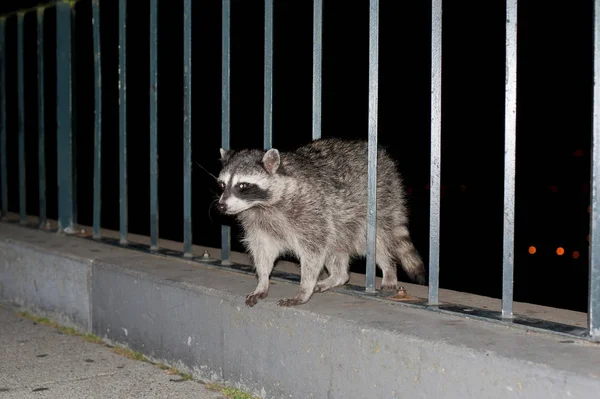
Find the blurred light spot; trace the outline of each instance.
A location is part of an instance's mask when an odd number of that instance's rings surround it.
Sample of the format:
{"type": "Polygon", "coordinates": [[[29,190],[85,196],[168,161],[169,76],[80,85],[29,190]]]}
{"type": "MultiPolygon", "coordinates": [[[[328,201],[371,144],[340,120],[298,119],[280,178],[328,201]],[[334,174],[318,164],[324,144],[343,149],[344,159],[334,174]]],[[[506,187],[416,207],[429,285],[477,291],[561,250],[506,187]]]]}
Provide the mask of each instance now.
{"type": "Polygon", "coordinates": [[[556,251],[557,255],[562,256],[565,252],[564,248],[560,247],[558,247],[556,251]]]}
{"type": "Polygon", "coordinates": [[[548,186],[548,188],[551,192],[556,193],[558,192],[558,187],[555,185],[552,185],[548,186]]]}
{"type": "Polygon", "coordinates": [[[588,205],[587,210],[588,213],[591,213],[591,207],[592,206],[588,205]]]}
{"type": "Polygon", "coordinates": [[[578,157],[583,157],[584,155],[584,151],[582,149],[578,149],[574,151],[573,156],[578,157]]]}
{"type": "Polygon", "coordinates": [[[533,255],[534,254],[536,253],[536,247],[534,246],[530,246],[528,250],[529,254],[533,255]]]}
{"type": "Polygon", "coordinates": [[[578,251],[574,251],[572,254],[573,259],[578,259],[580,257],[580,253],[578,251]]]}

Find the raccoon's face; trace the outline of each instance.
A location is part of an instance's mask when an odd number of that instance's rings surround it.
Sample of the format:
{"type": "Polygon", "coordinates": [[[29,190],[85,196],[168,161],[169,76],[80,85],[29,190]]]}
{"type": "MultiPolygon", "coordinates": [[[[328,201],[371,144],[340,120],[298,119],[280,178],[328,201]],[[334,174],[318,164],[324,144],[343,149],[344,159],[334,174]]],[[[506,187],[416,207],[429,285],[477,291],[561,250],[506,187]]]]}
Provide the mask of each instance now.
{"type": "Polygon", "coordinates": [[[218,183],[222,191],[217,207],[219,212],[230,215],[238,214],[252,208],[260,206],[268,206],[272,195],[271,187],[273,183],[273,178],[280,164],[279,152],[274,148],[266,152],[257,150],[228,151],[221,149],[221,161],[223,166],[218,178],[218,183]]]}

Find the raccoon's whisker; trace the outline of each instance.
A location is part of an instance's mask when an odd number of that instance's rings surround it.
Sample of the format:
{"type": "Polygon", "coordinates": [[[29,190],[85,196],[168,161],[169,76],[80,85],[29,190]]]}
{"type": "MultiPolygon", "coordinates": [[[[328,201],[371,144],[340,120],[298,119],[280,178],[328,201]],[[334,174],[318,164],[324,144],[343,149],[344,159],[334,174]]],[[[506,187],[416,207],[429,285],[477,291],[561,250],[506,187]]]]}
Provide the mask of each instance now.
{"type": "Polygon", "coordinates": [[[196,161],[194,161],[195,164],[202,169],[209,175],[215,179],[216,180],[218,180],[218,178],[214,175],[211,173],[198,162],[196,161]]]}
{"type": "Polygon", "coordinates": [[[211,210],[213,209],[213,205],[219,200],[219,197],[216,197],[211,203],[208,208],[208,216],[210,221],[213,222],[211,214],[211,210]]]}

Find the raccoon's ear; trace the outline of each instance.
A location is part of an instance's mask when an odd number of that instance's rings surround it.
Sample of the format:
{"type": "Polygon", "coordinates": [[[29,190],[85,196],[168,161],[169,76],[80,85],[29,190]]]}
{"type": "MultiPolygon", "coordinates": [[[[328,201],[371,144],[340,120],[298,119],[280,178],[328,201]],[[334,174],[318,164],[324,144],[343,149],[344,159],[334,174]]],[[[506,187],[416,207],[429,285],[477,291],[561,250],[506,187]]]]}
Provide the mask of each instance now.
{"type": "Polygon", "coordinates": [[[263,166],[268,173],[272,175],[276,172],[280,164],[280,155],[278,149],[269,149],[265,154],[262,161],[263,166]]]}
{"type": "Polygon", "coordinates": [[[220,153],[221,157],[220,160],[224,165],[230,159],[232,152],[232,150],[225,150],[222,148],[220,148],[220,153]]]}

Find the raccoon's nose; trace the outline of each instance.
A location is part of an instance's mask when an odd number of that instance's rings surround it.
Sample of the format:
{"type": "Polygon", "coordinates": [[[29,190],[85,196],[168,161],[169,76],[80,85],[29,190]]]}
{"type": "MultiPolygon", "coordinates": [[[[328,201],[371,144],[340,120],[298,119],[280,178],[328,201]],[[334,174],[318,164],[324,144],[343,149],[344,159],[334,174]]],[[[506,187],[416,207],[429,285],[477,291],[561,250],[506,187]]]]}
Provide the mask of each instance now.
{"type": "Polygon", "coordinates": [[[223,203],[219,202],[217,206],[217,210],[222,213],[225,213],[227,209],[225,203],[223,203]]]}

